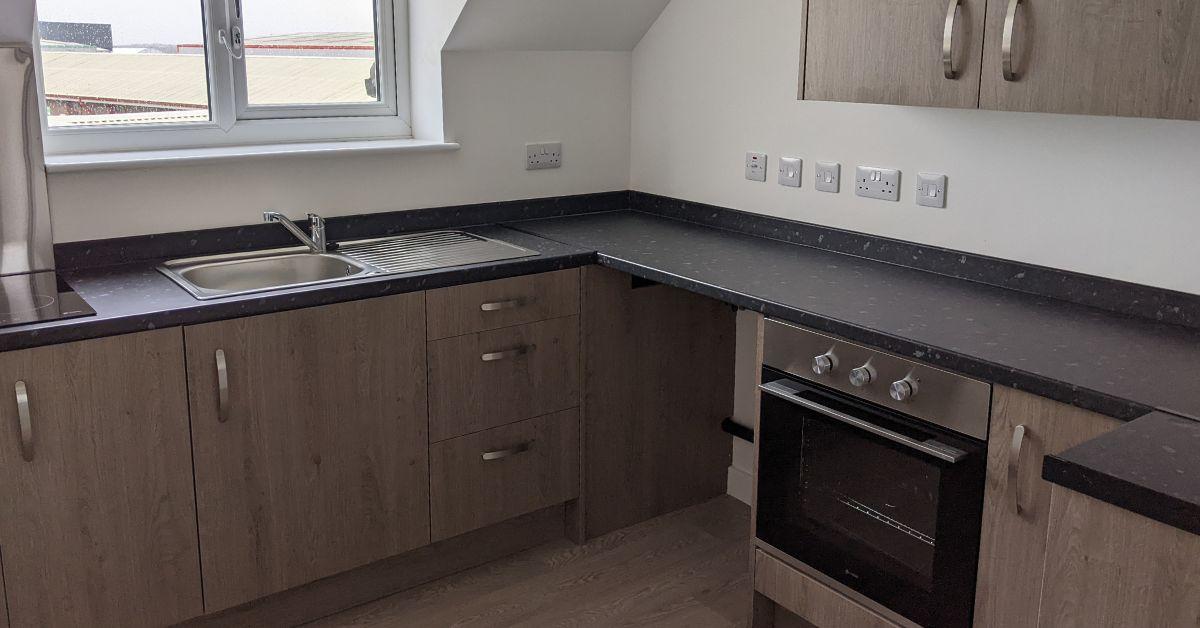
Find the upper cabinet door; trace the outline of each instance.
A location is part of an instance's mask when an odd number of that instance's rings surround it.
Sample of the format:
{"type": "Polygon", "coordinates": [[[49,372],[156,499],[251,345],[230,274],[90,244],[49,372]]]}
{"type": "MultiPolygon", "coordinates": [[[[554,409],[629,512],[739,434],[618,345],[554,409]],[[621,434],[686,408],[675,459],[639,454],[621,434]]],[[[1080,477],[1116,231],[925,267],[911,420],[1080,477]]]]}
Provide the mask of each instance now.
{"type": "Polygon", "coordinates": [[[157,626],[173,624],[202,614],[200,571],[196,537],[191,458],[181,329],[176,328],[0,354],[0,384],[4,391],[0,411],[0,541],[4,581],[12,626],[157,626]]]}
{"type": "Polygon", "coordinates": [[[429,544],[430,536],[426,394],[425,294],[415,293],[192,326],[185,329],[201,553],[207,613],[217,611],[429,544]]]}
{"type": "Polygon", "coordinates": [[[979,101],[979,78],[982,56],[986,0],[809,0],[803,98],[813,100],[966,108],[977,108],[979,101]]]}
{"type": "Polygon", "coordinates": [[[989,0],[981,107],[986,109],[1198,120],[1200,116],[1200,3],[1195,0],[989,0]]]}

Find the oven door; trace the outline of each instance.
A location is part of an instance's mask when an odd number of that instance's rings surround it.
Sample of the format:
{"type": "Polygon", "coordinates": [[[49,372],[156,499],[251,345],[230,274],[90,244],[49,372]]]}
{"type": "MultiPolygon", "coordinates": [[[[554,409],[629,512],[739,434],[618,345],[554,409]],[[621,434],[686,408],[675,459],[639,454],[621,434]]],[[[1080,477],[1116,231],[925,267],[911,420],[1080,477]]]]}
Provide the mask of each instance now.
{"type": "Polygon", "coordinates": [[[986,462],[986,444],[774,371],[765,368],[762,390],[757,502],[757,535],[761,540],[919,624],[926,626],[970,626],[973,608],[986,462]]]}

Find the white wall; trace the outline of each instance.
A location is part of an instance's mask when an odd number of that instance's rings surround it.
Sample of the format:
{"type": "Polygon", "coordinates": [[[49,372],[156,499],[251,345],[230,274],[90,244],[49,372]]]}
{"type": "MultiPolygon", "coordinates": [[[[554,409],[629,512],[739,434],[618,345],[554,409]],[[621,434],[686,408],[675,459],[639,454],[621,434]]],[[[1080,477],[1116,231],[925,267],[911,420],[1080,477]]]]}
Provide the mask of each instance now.
{"type": "Polygon", "coordinates": [[[55,240],[61,242],[253,223],[259,220],[263,209],[273,209],[297,216],[312,210],[327,216],[628,189],[631,54],[627,52],[446,52],[443,63],[446,137],[463,145],[457,152],[359,156],[267,158],[219,164],[51,175],[49,185],[55,240]],[[559,140],[564,143],[564,167],[560,170],[525,172],[525,142],[559,140]]]}
{"type": "Polygon", "coordinates": [[[1200,165],[1200,123],[897,107],[798,101],[799,31],[804,3],[794,0],[673,0],[634,51],[631,183],[632,189],[1191,292],[1200,294],[1200,248],[1195,243],[1200,230],[1200,204],[1195,193],[1195,171],[1200,165]],[[899,204],[856,198],[849,182],[856,164],[899,168],[905,173],[903,196],[899,204]],[[944,172],[950,176],[947,210],[917,208],[913,200],[914,175],[920,171],[944,172]],[[812,162],[837,160],[843,164],[842,193],[835,196],[812,189],[812,162]],[[805,158],[804,187],[799,191],[774,184],[775,159],[782,154],[805,158]],[[744,181],[742,164],[746,150],[769,152],[772,180],[767,184],[744,181]]]}

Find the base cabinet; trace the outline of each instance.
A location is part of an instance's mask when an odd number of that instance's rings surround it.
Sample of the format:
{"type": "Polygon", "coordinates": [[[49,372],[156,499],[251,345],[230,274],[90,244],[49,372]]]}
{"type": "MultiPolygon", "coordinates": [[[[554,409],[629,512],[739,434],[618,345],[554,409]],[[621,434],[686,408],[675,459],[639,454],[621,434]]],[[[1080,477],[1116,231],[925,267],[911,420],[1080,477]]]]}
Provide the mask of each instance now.
{"type": "Polygon", "coordinates": [[[1037,625],[1038,604],[1042,591],[1048,526],[1051,520],[1051,484],[1040,478],[1044,455],[1058,453],[1098,436],[1121,425],[1116,420],[1020,391],[998,386],[994,387],[974,626],[1002,628],[1037,625]]]}
{"type": "Polygon", "coordinates": [[[430,542],[425,316],[423,292],[187,327],[186,335],[200,543],[207,613],[215,612],[416,548],[430,542]]]}
{"type": "Polygon", "coordinates": [[[203,613],[195,523],[182,331],[176,328],[0,354],[0,383],[6,391],[0,414],[0,546],[9,616],[13,626],[159,626],[175,623],[203,613]],[[23,382],[27,404],[14,393],[18,382],[23,382]]]}
{"type": "Polygon", "coordinates": [[[1046,574],[1039,621],[1040,626],[1060,628],[1083,628],[1137,626],[1200,626],[1200,536],[1163,524],[1059,486],[1053,487],[1045,569],[1046,574]]]}

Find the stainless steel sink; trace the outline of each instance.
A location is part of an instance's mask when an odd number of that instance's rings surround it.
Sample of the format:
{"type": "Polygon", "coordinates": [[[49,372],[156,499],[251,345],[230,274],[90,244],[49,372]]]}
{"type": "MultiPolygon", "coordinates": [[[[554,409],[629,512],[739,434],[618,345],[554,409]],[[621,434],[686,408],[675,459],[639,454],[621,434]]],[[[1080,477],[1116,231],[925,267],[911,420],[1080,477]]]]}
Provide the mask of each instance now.
{"type": "Polygon", "coordinates": [[[203,300],[380,275],[393,275],[534,256],[537,252],[497,240],[459,231],[440,231],[356,241],[342,244],[335,253],[317,253],[305,247],[174,260],[160,265],[159,270],[197,298],[203,300]]]}
{"type": "Polygon", "coordinates": [[[202,300],[293,287],[312,285],[348,279],[372,274],[372,269],[343,255],[313,253],[303,249],[292,248],[246,254],[222,255],[171,261],[160,266],[160,270],[198,299],[202,300]]]}

